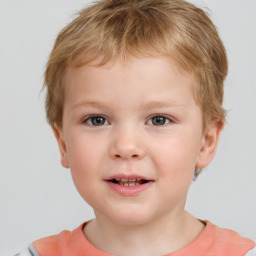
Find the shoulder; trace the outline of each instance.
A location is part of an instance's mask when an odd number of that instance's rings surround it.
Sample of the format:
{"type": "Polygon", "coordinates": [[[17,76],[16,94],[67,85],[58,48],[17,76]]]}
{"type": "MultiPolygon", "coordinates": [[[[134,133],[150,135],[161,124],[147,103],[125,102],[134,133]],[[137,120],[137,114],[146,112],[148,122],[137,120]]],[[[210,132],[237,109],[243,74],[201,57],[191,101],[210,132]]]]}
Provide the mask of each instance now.
{"type": "Polygon", "coordinates": [[[13,256],[33,256],[60,255],[70,255],[65,253],[70,249],[72,243],[69,241],[74,240],[78,240],[75,238],[80,237],[76,234],[80,234],[82,229],[82,224],[81,226],[73,231],[64,230],[58,234],[42,238],[35,241],[27,248],[21,252],[13,256]]]}
{"type": "Polygon", "coordinates": [[[42,238],[33,242],[33,245],[40,254],[41,255],[53,255],[51,254],[58,255],[62,255],[63,251],[64,251],[68,248],[66,248],[69,244],[70,239],[72,232],[70,231],[65,230],[60,233],[56,235],[49,236],[44,238],[42,238]]]}
{"type": "Polygon", "coordinates": [[[221,250],[222,253],[223,251],[223,255],[241,255],[252,256],[256,256],[255,252],[255,244],[253,240],[241,236],[236,232],[232,230],[224,228],[221,228],[217,226],[210,223],[208,224],[211,225],[214,230],[214,246],[216,247],[217,251],[221,250]],[[252,253],[250,254],[245,254],[247,253],[252,253]]]}
{"type": "Polygon", "coordinates": [[[31,252],[30,248],[14,256],[47,256],[51,255],[64,256],[76,255],[77,256],[109,256],[111,255],[99,250],[92,245],[90,243],[86,238],[83,233],[83,229],[87,222],[80,225],[79,227],[72,231],[65,230],[60,233],[56,235],[49,236],[35,241],[32,246],[35,250],[31,252]]]}
{"type": "Polygon", "coordinates": [[[87,222],[82,224],[79,227],[72,231],[65,230],[56,235],[49,236],[44,238],[42,238],[33,242],[33,246],[35,247],[38,252],[40,256],[51,255],[79,255],[75,252],[80,252],[81,248],[85,246],[85,251],[86,249],[87,243],[82,231],[84,226],[87,222]]]}

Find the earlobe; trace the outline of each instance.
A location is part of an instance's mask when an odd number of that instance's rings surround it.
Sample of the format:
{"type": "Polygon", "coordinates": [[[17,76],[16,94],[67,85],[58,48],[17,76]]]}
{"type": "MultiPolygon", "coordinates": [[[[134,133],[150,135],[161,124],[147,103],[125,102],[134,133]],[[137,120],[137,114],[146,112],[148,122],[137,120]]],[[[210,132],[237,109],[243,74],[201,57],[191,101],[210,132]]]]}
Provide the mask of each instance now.
{"type": "Polygon", "coordinates": [[[216,152],[218,143],[219,141],[220,134],[223,128],[223,122],[219,121],[221,122],[213,122],[207,129],[203,137],[202,138],[202,142],[199,154],[197,159],[196,168],[203,168],[207,166],[210,162],[214,156],[216,152]]]}
{"type": "Polygon", "coordinates": [[[52,126],[52,127],[55,137],[57,141],[61,157],[61,163],[63,167],[68,168],[69,168],[69,162],[67,152],[66,146],[64,138],[62,129],[59,128],[55,125],[52,126]]]}

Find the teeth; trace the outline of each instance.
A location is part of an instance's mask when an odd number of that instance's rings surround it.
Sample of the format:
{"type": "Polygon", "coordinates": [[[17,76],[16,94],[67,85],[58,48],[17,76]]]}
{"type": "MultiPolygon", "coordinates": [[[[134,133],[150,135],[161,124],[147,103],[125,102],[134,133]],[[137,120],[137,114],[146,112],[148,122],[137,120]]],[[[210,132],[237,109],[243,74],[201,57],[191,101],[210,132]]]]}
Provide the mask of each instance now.
{"type": "Polygon", "coordinates": [[[142,184],[142,179],[137,179],[133,178],[135,179],[115,179],[119,185],[126,186],[137,186],[142,184]]]}

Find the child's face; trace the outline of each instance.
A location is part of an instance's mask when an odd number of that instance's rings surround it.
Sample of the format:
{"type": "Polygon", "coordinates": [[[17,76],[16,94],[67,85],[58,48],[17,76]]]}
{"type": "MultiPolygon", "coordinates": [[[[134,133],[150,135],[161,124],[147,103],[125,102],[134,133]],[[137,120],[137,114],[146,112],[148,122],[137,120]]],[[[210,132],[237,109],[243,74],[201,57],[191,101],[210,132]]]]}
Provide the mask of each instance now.
{"type": "Polygon", "coordinates": [[[127,224],[142,224],[169,214],[176,214],[183,211],[186,197],[193,175],[195,167],[205,167],[214,154],[219,132],[215,125],[204,135],[202,131],[203,125],[201,108],[195,103],[193,95],[193,75],[182,70],[169,58],[130,58],[126,64],[118,63],[100,67],[86,66],[68,71],[65,81],[65,101],[63,119],[63,129],[55,132],[61,150],[62,164],[66,167],[70,167],[75,185],[83,198],[95,209],[96,218],[100,216],[118,223],[127,224]]]}

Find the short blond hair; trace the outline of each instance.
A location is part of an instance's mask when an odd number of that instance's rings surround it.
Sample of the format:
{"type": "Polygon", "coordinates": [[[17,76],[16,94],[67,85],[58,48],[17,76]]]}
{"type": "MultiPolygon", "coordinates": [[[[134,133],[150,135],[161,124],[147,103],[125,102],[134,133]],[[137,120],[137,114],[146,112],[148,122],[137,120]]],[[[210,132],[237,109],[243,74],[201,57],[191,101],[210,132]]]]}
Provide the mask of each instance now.
{"type": "Polygon", "coordinates": [[[175,59],[185,69],[193,72],[196,83],[195,98],[202,110],[204,119],[204,125],[213,120],[224,123],[225,111],[222,106],[223,98],[223,84],[228,68],[226,52],[222,42],[214,25],[206,13],[192,4],[182,0],[102,0],[91,5],[80,12],[78,16],[59,33],[47,64],[45,73],[46,101],[46,107],[47,119],[50,124],[62,127],[63,109],[65,96],[64,91],[64,77],[67,68],[88,64],[101,57],[100,65],[117,59],[122,60],[131,55],[139,57],[154,56],[169,56],[175,59]]]}

